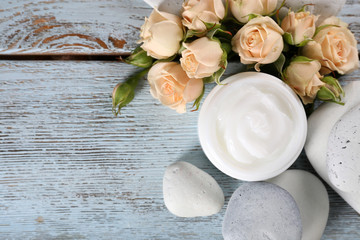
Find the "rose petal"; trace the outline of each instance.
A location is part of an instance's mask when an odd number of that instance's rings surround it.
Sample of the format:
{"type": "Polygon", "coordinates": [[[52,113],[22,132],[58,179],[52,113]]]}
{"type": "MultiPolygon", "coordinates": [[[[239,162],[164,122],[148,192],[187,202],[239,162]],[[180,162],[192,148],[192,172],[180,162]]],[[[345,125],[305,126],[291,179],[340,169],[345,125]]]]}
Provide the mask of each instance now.
{"type": "Polygon", "coordinates": [[[203,88],[203,83],[202,79],[198,79],[192,78],[188,83],[185,88],[183,94],[183,98],[185,102],[191,102],[195,100],[199,97],[202,92],[203,88]]]}

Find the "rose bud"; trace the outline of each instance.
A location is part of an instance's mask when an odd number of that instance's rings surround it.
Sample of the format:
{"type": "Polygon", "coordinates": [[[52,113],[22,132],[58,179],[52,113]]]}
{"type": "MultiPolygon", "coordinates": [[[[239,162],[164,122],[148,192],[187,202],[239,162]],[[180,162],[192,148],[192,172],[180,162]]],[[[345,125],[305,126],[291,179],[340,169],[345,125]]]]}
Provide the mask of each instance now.
{"type": "Polygon", "coordinates": [[[183,11],[182,15],[183,19],[182,21],[183,25],[187,27],[188,29],[193,30],[200,32],[205,32],[207,29],[205,23],[209,23],[218,24],[220,20],[224,18],[225,14],[225,8],[223,4],[222,0],[186,0],[183,4],[183,11]]]}
{"type": "Polygon", "coordinates": [[[318,17],[314,15],[310,14],[310,12],[300,12],[296,13],[294,12],[290,12],[283,20],[280,27],[284,30],[285,34],[285,40],[288,44],[293,45],[305,45],[313,37],[316,30],[315,23],[317,21],[318,17]]]}
{"type": "Polygon", "coordinates": [[[187,74],[189,78],[202,78],[211,76],[215,72],[220,69],[220,65],[221,59],[223,52],[220,45],[217,41],[213,41],[206,37],[202,37],[190,43],[183,43],[184,49],[181,54],[182,56],[180,60],[181,65],[184,70],[187,74]]]}
{"type": "Polygon", "coordinates": [[[145,23],[141,28],[140,39],[141,37],[140,43],[142,42],[141,48],[145,50],[149,56],[158,59],[165,59],[170,57],[177,53],[180,48],[180,43],[183,38],[184,34],[182,25],[181,20],[178,16],[164,12],[161,12],[155,9],[154,9],[149,18],[145,18],[145,23]]]}
{"type": "Polygon", "coordinates": [[[318,73],[322,65],[316,60],[312,60],[302,56],[299,56],[292,60],[289,66],[285,69],[284,74],[284,81],[298,94],[302,101],[305,105],[313,102],[316,97],[317,93],[320,89],[325,83],[321,81],[322,76],[318,73]]]}
{"type": "Polygon", "coordinates": [[[334,17],[325,20],[319,28],[319,32],[313,37],[313,41],[308,42],[302,49],[302,54],[310,58],[318,60],[321,63],[322,67],[320,71],[322,74],[326,74],[332,71],[336,71],[340,74],[350,73],[359,68],[359,63],[357,47],[357,42],[352,32],[346,27],[348,25],[334,17]]]}
{"type": "Polygon", "coordinates": [[[121,108],[125,106],[132,101],[135,95],[135,89],[138,84],[139,79],[143,77],[148,71],[147,69],[143,70],[143,71],[136,73],[127,79],[124,83],[120,83],[115,86],[112,93],[112,103],[113,105],[112,110],[115,116],[117,116],[120,112],[121,108]]]}
{"type": "Polygon", "coordinates": [[[173,62],[161,62],[154,65],[150,70],[148,74],[148,81],[150,85],[150,91],[153,97],[157,99],[164,105],[176,110],[177,112],[182,113],[186,112],[186,103],[191,102],[198,98],[201,94],[203,90],[203,83],[202,79],[189,78],[185,72],[182,68],[180,64],[173,62]]]}
{"type": "Polygon", "coordinates": [[[269,17],[258,17],[251,20],[240,29],[233,38],[231,43],[233,51],[239,54],[241,63],[246,64],[251,64],[256,63],[255,68],[258,71],[260,71],[259,66],[261,64],[267,64],[275,62],[279,57],[283,49],[283,41],[282,37],[283,31],[277,24],[274,20],[269,17]]]}
{"type": "Polygon", "coordinates": [[[245,23],[249,21],[249,14],[267,15],[273,12],[276,8],[278,1],[276,0],[230,0],[229,2],[231,11],[234,17],[239,21],[243,23],[245,23]]]}
{"type": "Polygon", "coordinates": [[[341,100],[341,94],[343,97],[345,93],[344,92],[342,88],[337,79],[334,78],[330,76],[326,76],[328,77],[324,77],[322,80],[325,84],[325,86],[321,87],[317,94],[317,98],[321,100],[326,101],[334,102],[339,104],[344,105],[343,101],[342,103],[341,100]]]}

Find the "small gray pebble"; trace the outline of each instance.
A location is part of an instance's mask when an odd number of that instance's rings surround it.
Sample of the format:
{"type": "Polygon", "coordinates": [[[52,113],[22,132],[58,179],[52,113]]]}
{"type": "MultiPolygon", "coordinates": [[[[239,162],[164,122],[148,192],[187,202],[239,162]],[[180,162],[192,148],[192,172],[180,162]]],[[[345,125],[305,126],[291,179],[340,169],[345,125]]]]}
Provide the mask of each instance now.
{"type": "Polygon", "coordinates": [[[228,205],[223,222],[222,233],[225,240],[300,240],[302,235],[302,226],[300,213],[296,203],[292,196],[285,190],[273,184],[264,182],[251,182],[243,183],[233,194],[228,205]]]}

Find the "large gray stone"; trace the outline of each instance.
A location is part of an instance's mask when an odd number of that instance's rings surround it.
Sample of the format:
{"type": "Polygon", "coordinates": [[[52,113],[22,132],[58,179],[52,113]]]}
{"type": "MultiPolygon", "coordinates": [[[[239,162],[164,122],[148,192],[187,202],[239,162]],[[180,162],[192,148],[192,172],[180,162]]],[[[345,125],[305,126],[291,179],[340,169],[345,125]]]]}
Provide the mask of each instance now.
{"type": "Polygon", "coordinates": [[[360,119],[360,104],[351,109],[341,117],[332,129],[328,141],[326,158],[329,178],[332,184],[342,191],[347,192],[360,192],[360,119]]]}
{"type": "Polygon", "coordinates": [[[230,200],[224,217],[222,233],[225,240],[250,240],[254,239],[259,240],[301,240],[302,228],[300,213],[296,203],[292,196],[288,192],[276,185],[264,182],[250,182],[248,183],[243,183],[233,194],[230,200]]]}
{"type": "MultiPolygon", "coordinates": [[[[312,113],[308,120],[308,134],[305,147],[305,150],[310,162],[319,175],[346,201],[360,214],[360,191],[356,191],[357,184],[353,186],[351,184],[352,180],[347,180],[348,176],[346,174],[342,164],[345,164],[339,159],[344,159],[352,156],[356,156],[358,149],[356,145],[350,147],[349,143],[355,143],[355,140],[346,139],[347,136],[358,140],[360,132],[356,131],[357,136],[351,136],[344,132],[346,128],[351,126],[340,126],[341,132],[332,129],[342,121],[356,121],[356,125],[360,126],[360,119],[348,116],[357,113],[351,113],[352,109],[360,105],[360,94],[357,92],[360,87],[360,81],[352,81],[343,88],[346,93],[344,100],[345,104],[344,106],[332,103],[327,103],[323,104],[312,113]],[[337,153],[334,160],[330,159],[334,156],[329,148],[329,142],[333,148],[336,143],[341,148],[346,146],[342,151],[337,153]],[[341,174],[341,181],[346,181],[340,185],[335,181],[336,176],[332,173],[337,173],[341,174]],[[341,134],[345,138],[342,141],[333,135],[341,134]],[[328,167],[329,163],[336,166],[328,167]],[[346,140],[351,140],[348,144],[346,140]]],[[[351,167],[354,172],[351,174],[352,178],[360,175],[358,164],[354,165],[347,158],[346,165],[349,172],[351,167]]]]}

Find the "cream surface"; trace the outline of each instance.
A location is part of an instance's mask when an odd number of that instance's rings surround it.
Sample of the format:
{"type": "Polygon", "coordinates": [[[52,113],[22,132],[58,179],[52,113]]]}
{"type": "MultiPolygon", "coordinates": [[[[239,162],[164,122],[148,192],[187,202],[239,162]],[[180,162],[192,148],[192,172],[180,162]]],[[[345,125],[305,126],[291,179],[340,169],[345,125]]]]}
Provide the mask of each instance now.
{"type": "Polygon", "coordinates": [[[218,111],[217,122],[217,136],[223,146],[233,159],[241,163],[252,164],[261,161],[269,161],[279,156],[286,147],[292,136],[291,132],[294,125],[289,107],[280,97],[276,95],[276,89],[267,89],[267,84],[259,83],[255,86],[250,86],[241,91],[236,94],[231,94],[231,101],[223,101],[218,111]]]}

